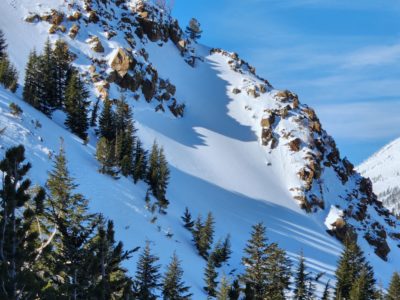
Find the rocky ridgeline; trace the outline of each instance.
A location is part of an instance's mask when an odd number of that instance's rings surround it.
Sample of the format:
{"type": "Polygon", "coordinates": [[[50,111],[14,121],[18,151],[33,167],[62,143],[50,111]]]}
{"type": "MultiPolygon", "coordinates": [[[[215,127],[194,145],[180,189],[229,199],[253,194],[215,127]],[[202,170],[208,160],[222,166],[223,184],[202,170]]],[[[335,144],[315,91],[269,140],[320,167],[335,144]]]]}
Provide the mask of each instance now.
{"type": "Polygon", "coordinates": [[[85,0],[80,3],[76,1],[70,1],[65,11],[58,11],[54,9],[47,13],[38,14],[33,13],[26,17],[24,21],[33,23],[40,22],[46,22],[50,23],[49,34],[68,35],[70,39],[74,39],[85,42],[93,52],[91,56],[92,64],[87,68],[88,72],[84,73],[96,88],[98,95],[103,99],[109,97],[109,91],[112,84],[131,92],[134,99],[140,99],[140,92],[147,102],[157,101],[154,109],[164,111],[168,108],[176,117],[183,116],[185,105],[179,102],[175,97],[176,88],[170,81],[159,77],[157,69],[152,65],[149,55],[143,46],[148,42],[156,42],[160,45],[171,40],[179,50],[186,62],[194,67],[197,59],[194,48],[190,46],[193,42],[186,38],[177,21],[171,18],[168,12],[157,6],[144,1],[133,1],[128,4],[124,1],[115,0],[111,1],[97,1],[85,0]],[[119,41],[124,39],[119,48],[109,51],[105,45],[107,40],[119,41]],[[85,28],[91,26],[98,26],[98,35],[92,35],[85,39],[85,28]]]}
{"type": "MultiPolygon", "coordinates": [[[[263,104],[263,93],[273,99],[273,103],[265,102],[260,121],[260,130],[259,135],[261,143],[269,151],[273,151],[279,147],[295,158],[297,170],[296,175],[300,182],[299,186],[291,187],[290,191],[301,207],[309,213],[318,213],[325,209],[329,209],[328,205],[334,205],[343,210],[343,214],[332,225],[332,229],[328,231],[342,241],[349,232],[362,236],[374,248],[377,255],[386,261],[390,249],[386,238],[394,239],[400,248],[400,235],[396,230],[400,225],[399,221],[384,207],[373,192],[371,181],[361,176],[354,170],[354,166],[345,158],[341,158],[339,151],[332,137],[328,135],[322,126],[314,110],[306,105],[301,104],[297,95],[287,90],[281,91],[274,90],[268,81],[256,75],[255,68],[239,58],[237,54],[218,49],[212,49],[211,54],[220,54],[227,58],[227,62],[232,70],[241,74],[250,74],[255,80],[245,79],[243,86],[231,89],[233,95],[244,94],[253,99],[255,104],[254,106],[263,104]],[[336,195],[337,199],[331,199],[333,195],[326,195],[326,190],[331,188],[323,185],[327,182],[332,182],[332,172],[338,185],[342,185],[345,193],[336,195]]],[[[252,107],[246,107],[247,110],[252,111],[252,107]]]]}

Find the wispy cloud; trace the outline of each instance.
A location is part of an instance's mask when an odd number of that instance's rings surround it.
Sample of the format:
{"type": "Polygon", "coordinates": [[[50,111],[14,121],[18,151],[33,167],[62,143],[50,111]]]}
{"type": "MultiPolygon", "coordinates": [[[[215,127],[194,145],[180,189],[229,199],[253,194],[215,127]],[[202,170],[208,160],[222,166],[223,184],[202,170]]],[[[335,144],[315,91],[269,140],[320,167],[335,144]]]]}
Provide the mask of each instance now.
{"type": "Polygon", "coordinates": [[[400,43],[398,44],[390,45],[374,46],[361,49],[360,50],[350,54],[345,58],[343,67],[348,68],[354,67],[375,66],[379,66],[391,64],[399,64],[400,60],[400,43]]]}
{"type": "Polygon", "coordinates": [[[337,105],[323,105],[318,107],[317,111],[321,117],[326,121],[326,129],[337,138],[354,140],[387,139],[389,140],[400,135],[399,117],[400,115],[400,101],[379,101],[381,102],[358,103],[341,104],[337,105]]]}

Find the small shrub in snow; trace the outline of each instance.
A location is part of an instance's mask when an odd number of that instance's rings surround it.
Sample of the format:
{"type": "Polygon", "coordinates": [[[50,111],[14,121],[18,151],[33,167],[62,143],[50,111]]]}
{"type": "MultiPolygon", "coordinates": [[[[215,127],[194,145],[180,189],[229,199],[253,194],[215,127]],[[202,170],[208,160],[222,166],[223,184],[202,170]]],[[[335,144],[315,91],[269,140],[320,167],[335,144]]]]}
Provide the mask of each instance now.
{"type": "Polygon", "coordinates": [[[22,113],[23,112],[21,108],[15,103],[13,102],[9,104],[9,108],[12,115],[16,116],[20,116],[22,113]]]}

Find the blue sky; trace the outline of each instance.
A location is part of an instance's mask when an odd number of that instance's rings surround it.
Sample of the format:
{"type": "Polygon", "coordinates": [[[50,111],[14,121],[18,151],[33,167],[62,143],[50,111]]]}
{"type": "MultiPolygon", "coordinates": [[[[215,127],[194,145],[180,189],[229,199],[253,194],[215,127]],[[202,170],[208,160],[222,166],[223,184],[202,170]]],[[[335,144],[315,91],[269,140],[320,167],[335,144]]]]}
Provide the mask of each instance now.
{"type": "Polygon", "coordinates": [[[202,25],[204,31],[201,42],[210,46],[237,52],[257,68],[257,72],[271,82],[276,88],[289,89],[299,94],[301,101],[315,107],[324,127],[336,140],[343,156],[348,156],[354,163],[359,163],[388,142],[400,136],[400,2],[392,0],[355,0],[349,1],[313,0],[175,0],[173,14],[184,26],[192,16],[197,18],[202,25]]]}

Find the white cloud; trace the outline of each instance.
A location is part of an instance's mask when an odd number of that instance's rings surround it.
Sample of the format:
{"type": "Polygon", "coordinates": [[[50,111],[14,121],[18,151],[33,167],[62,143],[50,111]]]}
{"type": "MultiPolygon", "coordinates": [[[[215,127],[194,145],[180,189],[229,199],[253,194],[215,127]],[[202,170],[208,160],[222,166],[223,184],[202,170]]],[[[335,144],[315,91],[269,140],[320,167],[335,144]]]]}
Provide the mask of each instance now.
{"type": "Polygon", "coordinates": [[[376,102],[324,105],[317,107],[317,113],[323,121],[326,129],[337,138],[356,140],[385,139],[391,139],[400,136],[400,101],[376,101],[376,102]]]}
{"type": "Polygon", "coordinates": [[[400,44],[396,44],[392,45],[388,45],[368,47],[355,52],[348,55],[345,60],[343,67],[346,68],[356,67],[373,66],[377,66],[390,64],[395,63],[399,64],[400,60],[400,44]]]}

